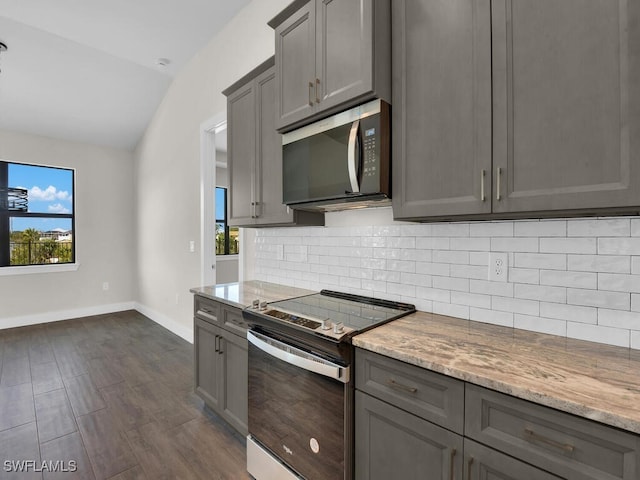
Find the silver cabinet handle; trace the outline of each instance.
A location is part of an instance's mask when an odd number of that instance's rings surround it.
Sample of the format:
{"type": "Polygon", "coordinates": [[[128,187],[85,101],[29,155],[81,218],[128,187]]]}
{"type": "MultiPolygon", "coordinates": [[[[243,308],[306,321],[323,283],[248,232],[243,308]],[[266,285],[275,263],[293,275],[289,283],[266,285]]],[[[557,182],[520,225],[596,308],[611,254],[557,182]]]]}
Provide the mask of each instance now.
{"type": "Polygon", "coordinates": [[[357,175],[357,160],[356,156],[357,140],[357,136],[359,128],[359,119],[353,122],[350,132],[348,144],[348,156],[347,160],[348,164],[348,170],[352,193],[359,193],[360,190],[357,175]]]}
{"type": "Polygon", "coordinates": [[[214,352],[217,353],[219,352],[219,335],[215,335],[214,342],[214,352]]]}
{"type": "Polygon", "coordinates": [[[481,172],[481,187],[480,198],[483,203],[486,199],[485,194],[485,182],[486,170],[482,169],[481,172]]]}
{"type": "Polygon", "coordinates": [[[496,196],[496,200],[500,201],[501,199],[501,179],[502,169],[498,166],[496,175],[497,179],[496,196]]]}
{"type": "Polygon", "coordinates": [[[567,453],[572,453],[576,449],[573,445],[566,443],[561,443],[554,440],[538,434],[529,428],[525,428],[524,432],[526,440],[532,443],[543,443],[550,446],[563,451],[567,453]]]}
{"type": "Polygon", "coordinates": [[[455,448],[453,448],[451,449],[450,458],[450,480],[454,480],[454,462],[455,456],[457,452],[455,448]]]}
{"type": "Polygon", "coordinates": [[[260,202],[254,202],[254,218],[258,218],[260,217],[260,213],[258,211],[258,207],[261,206],[260,202]]]}
{"type": "Polygon", "coordinates": [[[312,91],[314,86],[313,82],[309,82],[309,106],[313,106],[312,91]]]}
{"type": "Polygon", "coordinates": [[[403,391],[411,393],[415,393],[417,392],[417,388],[408,386],[403,384],[397,383],[394,379],[390,378],[388,381],[388,385],[392,388],[403,391]]]}
{"type": "Polygon", "coordinates": [[[472,478],[472,466],[474,462],[474,458],[472,457],[470,457],[467,464],[467,479],[465,480],[471,480],[472,478]]]}
{"type": "Polygon", "coordinates": [[[320,79],[318,78],[316,78],[315,87],[315,99],[316,103],[320,103],[320,99],[318,93],[318,88],[320,84],[320,79]]]}

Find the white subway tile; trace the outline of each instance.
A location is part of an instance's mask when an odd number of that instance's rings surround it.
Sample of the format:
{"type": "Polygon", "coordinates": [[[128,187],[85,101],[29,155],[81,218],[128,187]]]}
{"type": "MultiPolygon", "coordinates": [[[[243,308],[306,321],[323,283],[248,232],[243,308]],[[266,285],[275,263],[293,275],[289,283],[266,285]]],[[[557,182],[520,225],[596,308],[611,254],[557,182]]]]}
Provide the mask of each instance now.
{"type": "Polygon", "coordinates": [[[512,283],[502,282],[496,282],[485,280],[470,280],[470,292],[475,293],[508,297],[513,297],[514,293],[514,286],[512,283]]]}
{"type": "Polygon", "coordinates": [[[598,254],[627,255],[640,255],[640,237],[630,237],[626,238],[623,237],[619,238],[598,238],[598,254]]]}
{"type": "Polygon", "coordinates": [[[416,273],[423,274],[445,276],[449,276],[451,266],[447,263],[418,262],[416,262],[416,273]]]}
{"type": "Polygon", "coordinates": [[[396,237],[401,235],[401,225],[387,225],[385,226],[374,226],[372,232],[372,236],[387,236],[389,237],[394,236],[396,237]]]}
{"type": "Polygon", "coordinates": [[[428,287],[432,287],[432,278],[430,275],[426,275],[410,273],[401,273],[401,283],[403,284],[419,286],[428,287]]]}
{"type": "Polygon", "coordinates": [[[567,256],[562,254],[542,254],[520,253],[515,253],[514,266],[522,268],[545,269],[566,270],[567,266],[567,256]]]}
{"type": "Polygon", "coordinates": [[[634,349],[640,349],[640,331],[631,331],[631,348],[634,349]]]}
{"type": "Polygon", "coordinates": [[[618,310],[612,310],[600,308],[598,311],[598,325],[635,330],[640,330],[640,312],[630,312],[618,310]]]}
{"type": "Polygon", "coordinates": [[[539,315],[539,302],[534,300],[526,300],[513,298],[493,296],[491,299],[491,309],[499,311],[503,311],[523,314],[537,316],[539,315]]]}
{"type": "Polygon", "coordinates": [[[398,259],[400,259],[401,255],[401,249],[379,248],[374,248],[372,258],[398,259]]]}
{"type": "Polygon", "coordinates": [[[463,278],[455,278],[449,277],[433,276],[432,279],[433,284],[433,288],[449,290],[456,291],[469,292],[469,279],[463,278]]]}
{"type": "Polygon", "coordinates": [[[364,247],[382,248],[387,246],[387,237],[376,237],[370,236],[372,237],[362,237],[361,241],[361,245],[364,247]]]}
{"type": "Polygon", "coordinates": [[[596,273],[588,272],[578,272],[551,270],[540,270],[540,285],[562,286],[564,287],[585,288],[596,289],[598,284],[598,276],[596,273]]]}
{"type": "Polygon", "coordinates": [[[373,280],[397,283],[400,283],[401,279],[401,272],[396,271],[382,270],[373,270],[373,280]]]}
{"type": "Polygon", "coordinates": [[[469,319],[470,311],[468,306],[445,303],[437,302],[432,302],[432,312],[436,314],[449,316],[459,318],[465,319],[469,319]]]}
{"type": "Polygon", "coordinates": [[[472,265],[484,266],[488,266],[489,262],[489,256],[488,252],[470,252],[469,259],[469,263],[472,265]]]}
{"type": "Polygon", "coordinates": [[[431,261],[432,257],[432,253],[430,250],[408,249],[401,249],[399,259],[403,260],[412,261],[420,261],[427,262],[431,261]]]}
{"type": "Polygon", "coordinates": [[[640,293],[640,276],[635,275],[600,273],[598,275],[598,289],[601,290],[636,293],[640,293]]]}
{"type": "Polygon", "coordinates": [[[422,287],[418,286],[416,289],[416,298],[440,302],[445,303],[450,303],[450,298],[451,292],[448,290],[443,290],[426,287],[422,287]]]}
{"type": "Polygon", "coordinates": [[[386,261],[388,270],[393,271],[404,272],[415,273],[415,262],[406,261],[398,260],[392,260],[390,259],[386,261]]]}
{"type": "Polygon", "coordinates": [[[462,265],[451,265],[450,272],[450,277],[466,278],[473,279],[486,280],[488,275],[488,266],[462,265]]]}
{"type": "Polygon", "coordinates": [[[554,319],[584,323],[595,324],[597,323],[597,309],[593,307],[588,307],[564,304],[544,302],[540,302],[540,316],[554,319]]]}
{"type": "Polygon", "coordinates": [[[444,250],[448,250],[450,246],[450,239],[447,237],[416,237],[416,248],[421,249],[431,250],[435,249],[444,250]]]}
{"type": "Polygon", "coordinates": [[[416,297],[416,285],[409,285],[397,283],[391,283],[387,282],[387,293],[412,297],[416,297]]]}
{"type": "Polygon", "coordinates": [[[387,237],[387,246],[391,248],[410,249],[414,249],[416,245],[416,237],[387,237]]]}
{"type": "Polygon", "coordinates": [[[514,232],[513,222],[482,222],[470,224],[470,237],[512,237],[514,232]]]}
{"type": "Polygon", "coordinates": [[[373,278],[373,270],[369,269],[365,269],[356,267],[351,267],[350,270],[349,276],[353,278],[364,279],[372,280],[373,278]]]}
{"type": "Polygon", "coordinates": [[[589,306],[625,310],[630,310],[630,293],[625,293],[579,289],[568,288],[567,291],[567,303],[572,305],[589,306]]]}
{"type": "Polygon", "coordinates": [[[469,252],[463,251],[437,250],[432,251],[432,259],[434,263],[464,264],[469,264],[469,252]]]}
{"type": "Polygon", "coordinates": [[[357,289],[361,288],[361,280],[357,278],[340,277],[339,283],[340,287],[359,288],[357,289]]]}
{"type": "Polygon", "coordinates": [[[386,260],[377,258],[361,258],[360,261],[360,266],[363,268],[382,270],[386,270],[387,266],[386,265],[386,260]]]}
{"type": "Polygon", "coordinates": [[[437,237],[469,237],[469,223],[437,223],[432,225],[432,236],[437,237]]]}
{"type": "Polygon", "coordinates": [[[413,301],[405,302],[408,303],[413,303],[415,306],[417,310],[424,312],[432,312],[433,310],[433,302],[429,300],[426,300],[418,298],[414,298],[413,301]]]}
{"type": "Polygon", "coordinates": [[[640,219],[636,218],[632,219],[631,220],[631,236],[636,237],[640,237],[640,219]]]}
{"type": "Polygon", "coordinates": [[[409,236],[420,237],[431,236],[432,230],[432,224],[414,224],[410,225],[400,225],[401,236],[409,236]]]}
{"type": "Polygon", "coordinates": [[[630,344],[630,331],[626,330],[602,326],[596,325],[591,325],[580,323],[567,322],[567,336],[573,338],[619,346],[629,348],[630,344]]]}
{"type": "Polygon", "coordinates": [[[540,253],[552,253],[595,254],[597,249],[595,238],[540,238],[540,253]]]}
{"type": "Polygon", "coordinates": [[[460,305],[477,307],[481,308],[490,309],[491,307],[491,298],[489,295],[468,293],[464,292],[451,292],[451,304],[455,304],[460,305]]]}
{"type": "Polygon", "coordinates": [[[631,294],[631,310],[634,311],[639,312],[640,310],[640,294],[631,294]]]}
{"type": "Polygon", "coordinates": [[[567,227],[566,220],[537,220],[533,221],[514,221],[514,236],[521,237],[565,237],[567,233],[567,227]]]}
{"type": "Polygon", "coordinates": [[[568,255],[568,270],[595,272],[618,273],[630,273],[630,256],[608,255],[568,255]]]}
{"type": "Polygon", "coordinates": [[[491,238],[491,251],[498,252],[532,252],[534,253],[539,251],[539,239],[534,237],[527,237],[501,238],[491,238]]]}
{"type": "Polygon", "coordinates": [[[473,238],[459,237],[451,238],[450,245],[450,250],[456,250],[479,251],[490,251],[490,239],[482,237],[473,238]]]}
{"type": "MultiPolygon", "coordinates": [[[[373,226],[353,226],[346,229],[349,236],[358,237],[368,237],[372,235],[373,231],[373,226]]],[[[315,229],[310,235],[314,235],[315,229]]]]}
{"type": "Polygon", "coordinates": [[[470,307],[470,319],[476,321],[504,326],[513,327],[514,314],[510,312],[499,312],[487,309],[478,308],[474,307],[470,307]]]}
{"type": "Polygon", "coordinates": [[[634,256],[636,257],[631,257],[632,266],[631,267],[631,273],[638,275],[640,275],[640,256],[634,256]]]}
{"type": "Polygon", "coordinates": [[[567,235],[570,237],[603,237],[630,236],[630,218],[597,218],[595,219],[573,219],[568,221],[568,230],[567,235]]]}
{"type": "Polygon", "coordinates": [[[330,274],[339,276],[344,277],[348,277],[350,267],[348,266],[344,266],[332,265],[329,271],[330,274]]]}
{"type": "Polygon", "coordinates": [[[514,327],[525,330],[560,336],[566,336],[567,326],[567,322],[561,320],[538,317],[519,314],[515,314],[514,321],[514,327]]]}
{"type": "Polygon", "coordinates": [[[557,303],[566,303],[567,296],[566,293],[566,288],[562,287],[536,285],[520,284],[515,284],[514,296],[517,298],[533,300],[556,302],[557,303]]]}
{"type": "Polygon", "coordinates": [[[536,284],[540,284],[540,271],[536,269],[520,268],[510,267],[508,273],[508,278],[510,282],[515,283],[536,284]]]}
{"type": "Polygon", "coordinates": [[[362,280],[361,285],[362,290],[368,290],[381,293],[386,293],[387,283],[383,281],[367,280],[362,280]]]}
{"type": "Polygon", "coordinates": [[[285,258],[284,259],[288,262],[307,262],[307,255],[305,254],[285,254],[285,258]]]}

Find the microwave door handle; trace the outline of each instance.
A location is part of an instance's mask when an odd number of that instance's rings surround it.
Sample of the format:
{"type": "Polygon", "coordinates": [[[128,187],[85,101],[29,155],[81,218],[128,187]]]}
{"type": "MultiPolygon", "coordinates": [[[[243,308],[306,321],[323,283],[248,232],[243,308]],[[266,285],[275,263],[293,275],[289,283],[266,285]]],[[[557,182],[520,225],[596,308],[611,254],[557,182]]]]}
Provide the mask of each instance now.
{"type": "Polygon", "coordinates": [[[349,178],[351,186],[351,193],[360,193],[360,186],[358,180],[358,168],[359,158],[358,151],[360,147],[358,143],[359,120],[356,120],[352,125],[349,136],[348,147],[348,159],[347,157],[349,178]]]}

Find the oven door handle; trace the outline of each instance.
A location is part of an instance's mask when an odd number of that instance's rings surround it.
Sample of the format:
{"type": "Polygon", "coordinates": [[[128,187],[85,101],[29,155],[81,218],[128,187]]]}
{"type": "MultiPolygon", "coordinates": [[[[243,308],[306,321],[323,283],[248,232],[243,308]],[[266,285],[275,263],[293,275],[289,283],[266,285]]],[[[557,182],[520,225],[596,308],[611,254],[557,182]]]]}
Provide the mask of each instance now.
{"type": "Polygon", "coordinates": [[[345,367],[341,366],[292,346],[256,332],[248,331],[247,336],[248,341],[257,348],[270,355],[289,364],[296,366],[305,370],[338,380],[343,383],[349,383],[349,367],[345,367]]]}

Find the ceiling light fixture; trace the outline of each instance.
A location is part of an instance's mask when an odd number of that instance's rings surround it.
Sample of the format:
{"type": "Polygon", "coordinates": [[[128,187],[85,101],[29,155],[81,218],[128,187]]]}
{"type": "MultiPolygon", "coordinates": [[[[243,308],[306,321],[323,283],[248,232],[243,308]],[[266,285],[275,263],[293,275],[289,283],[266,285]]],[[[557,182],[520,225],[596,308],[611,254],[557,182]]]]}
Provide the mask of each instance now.
{"type": "Polygon", "coordinates": [[[171,62],[171,60],[166,58],[158,58],[156,61],[156,65],[161,66],[159,67],[164,67],[168,66],[171,62]]]}

